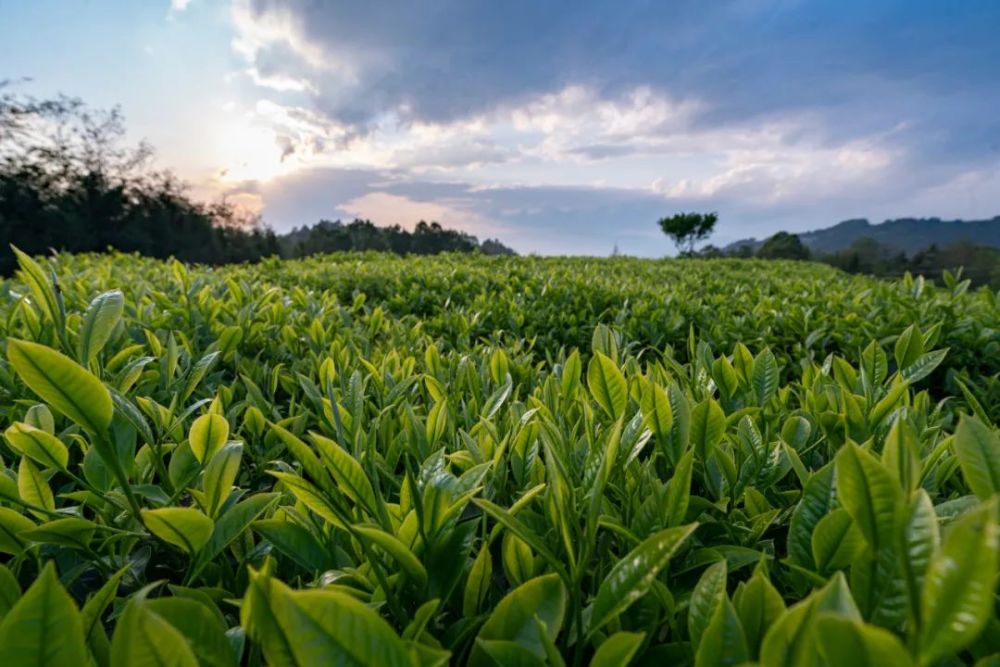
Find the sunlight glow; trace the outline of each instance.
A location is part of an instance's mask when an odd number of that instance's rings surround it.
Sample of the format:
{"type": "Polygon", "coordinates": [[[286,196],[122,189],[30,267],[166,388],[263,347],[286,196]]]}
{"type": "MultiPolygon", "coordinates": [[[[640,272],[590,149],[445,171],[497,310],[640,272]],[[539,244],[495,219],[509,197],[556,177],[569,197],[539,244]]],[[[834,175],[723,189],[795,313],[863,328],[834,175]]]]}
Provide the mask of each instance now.
{"type": "Polygon", "coordinates": [[[225,182],[238,182],[250,180],[266,181],[291,172],[295,168],[288,162],[283,160],[275,132],[271,129],[255,123],[248,117],[233,115],[220,127],[216,135],[215,160],[220,166],[219,179],[225,182]]]}

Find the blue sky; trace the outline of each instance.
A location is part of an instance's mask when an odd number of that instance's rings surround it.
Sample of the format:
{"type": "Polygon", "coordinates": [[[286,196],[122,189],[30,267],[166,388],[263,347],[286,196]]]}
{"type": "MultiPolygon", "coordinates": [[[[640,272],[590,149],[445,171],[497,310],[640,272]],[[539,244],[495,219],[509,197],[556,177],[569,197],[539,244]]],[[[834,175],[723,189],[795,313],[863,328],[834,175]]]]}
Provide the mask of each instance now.
{"type": "Polygon", "coordinates": [[[654,224],[658,217],[682,210],[716,210],[721,216],[714,242],[822,227],[850,217],[924,216],[982,218],[1000,214],[1000,5],[994,1],[668,1],[440,0],[365,2],[298,0],[103,0],[0,0],[0,78],[32,78],[18,88],[41,96],[63,91],[96,106],[122,105],[132,139],[147,139],[156,147],[160,166],[174,168],[201,198],[228,197],[282,230],[322,218],[368,217],[381,225],[431,219],[484,236],[497,236],[521,252],[607,254],[616,244],[623,253],[660,256],[673,250],[654,224]]]}

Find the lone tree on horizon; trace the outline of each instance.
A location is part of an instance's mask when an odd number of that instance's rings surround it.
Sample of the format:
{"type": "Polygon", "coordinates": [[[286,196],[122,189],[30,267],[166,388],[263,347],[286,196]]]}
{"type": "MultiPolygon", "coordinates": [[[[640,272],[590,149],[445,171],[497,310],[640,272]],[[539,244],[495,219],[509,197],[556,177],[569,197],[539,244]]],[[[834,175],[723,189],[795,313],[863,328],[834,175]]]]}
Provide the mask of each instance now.
{"type": "Polygon", "coordinates": [[[679,213],[669,217],[660,219],[658,223],[664,233],[671,238],[682,255],[691,255],[694,251],[694,247],[697,242],[708,238],[711,234],[718,219],[718,213],[679,213]]]}

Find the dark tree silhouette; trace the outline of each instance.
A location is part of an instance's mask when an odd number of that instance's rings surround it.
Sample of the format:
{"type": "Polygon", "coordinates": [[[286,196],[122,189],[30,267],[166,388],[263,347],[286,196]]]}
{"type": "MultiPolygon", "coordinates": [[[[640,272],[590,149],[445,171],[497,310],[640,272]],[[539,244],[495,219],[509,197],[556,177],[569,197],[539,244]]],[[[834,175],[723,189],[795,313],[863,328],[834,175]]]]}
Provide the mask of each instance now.
{"type": "Polygon", "coordinates": [[[804,245],[798,235],[782,231],[775,234],[766,240],[757,252],[758,257],[766,259],[781,259],[806,260],[810,258],[811,254],[808,247],[804,245]]]}
{"type": "Polygon", "coordinates": [[[64,97],[41,101],[11,93],[7,84],[0,86],[0,273],[9,273],[15,265],[9,246],[11,242],[30,254],[41,254],[51,250],[79,252],[102,251],[111,248],[158,257],[173,256],[186,261],[210,263],[255,260],[278,252],[277,237],[256,219],[247,217],[225,202],[202,204],[189,197],[184,187],[169,171],[156,171],[150,166],[151,150],[144,142],[132,147],[124,143],[124,121],[119,109],[94,111],[76,99],[64,97]]]}
{"type": "Polygon", "coordinates": [[[690,255],[694,254],[694,247],[697,242],[708,238],[711,234],[718,219],[717,213],[679,213],[667,218],[660,219],[658,223],[664,233],[672,238],[681,254],[690,255]]]}

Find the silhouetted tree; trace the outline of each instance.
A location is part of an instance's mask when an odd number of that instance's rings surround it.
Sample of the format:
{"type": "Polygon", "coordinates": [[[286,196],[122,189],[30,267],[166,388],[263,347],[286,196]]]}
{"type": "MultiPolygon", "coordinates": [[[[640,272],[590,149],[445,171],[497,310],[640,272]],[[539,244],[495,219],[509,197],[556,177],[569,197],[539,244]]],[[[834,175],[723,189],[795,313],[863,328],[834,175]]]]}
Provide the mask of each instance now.
{"type": "Polygon", "coordinates": [[[689,255],[693,253],[695,244],[700,241],[710,237],[719,216],[715,213],[679,213],[670,217],[660,219],[658,223],[663,232],[673,239],[676,246],[681,253],[689,255]]]}
{"type": "Polygon", "coordinates": [[[52,249],[76,252],[102,251],[112,248],[159,257],[173,256],[186,261],[210,263],[254,260],[277,252],[277,238],[255,218],[243,216],[226,202],[205,205],[190,198],[181,183],[168,171],[157,171],[150,168],[151,148],[143,142],[134,147],[124,144],[124,120],[119,110],[94,111],[72,97],[41,101],[8,92],[8,87],[0,84],[0,273],[8,274],[14,265],[10,242],[35,255],[52,249]]]}
{"type": "Polygon", "coordinates": [[[806,260],[810,258],[811,254],[807,246],[802,243],[798,235],[782,231],[775,234],[766,240],[757,252],[758,257],[766,259],[781,259],[806,260]]]}

